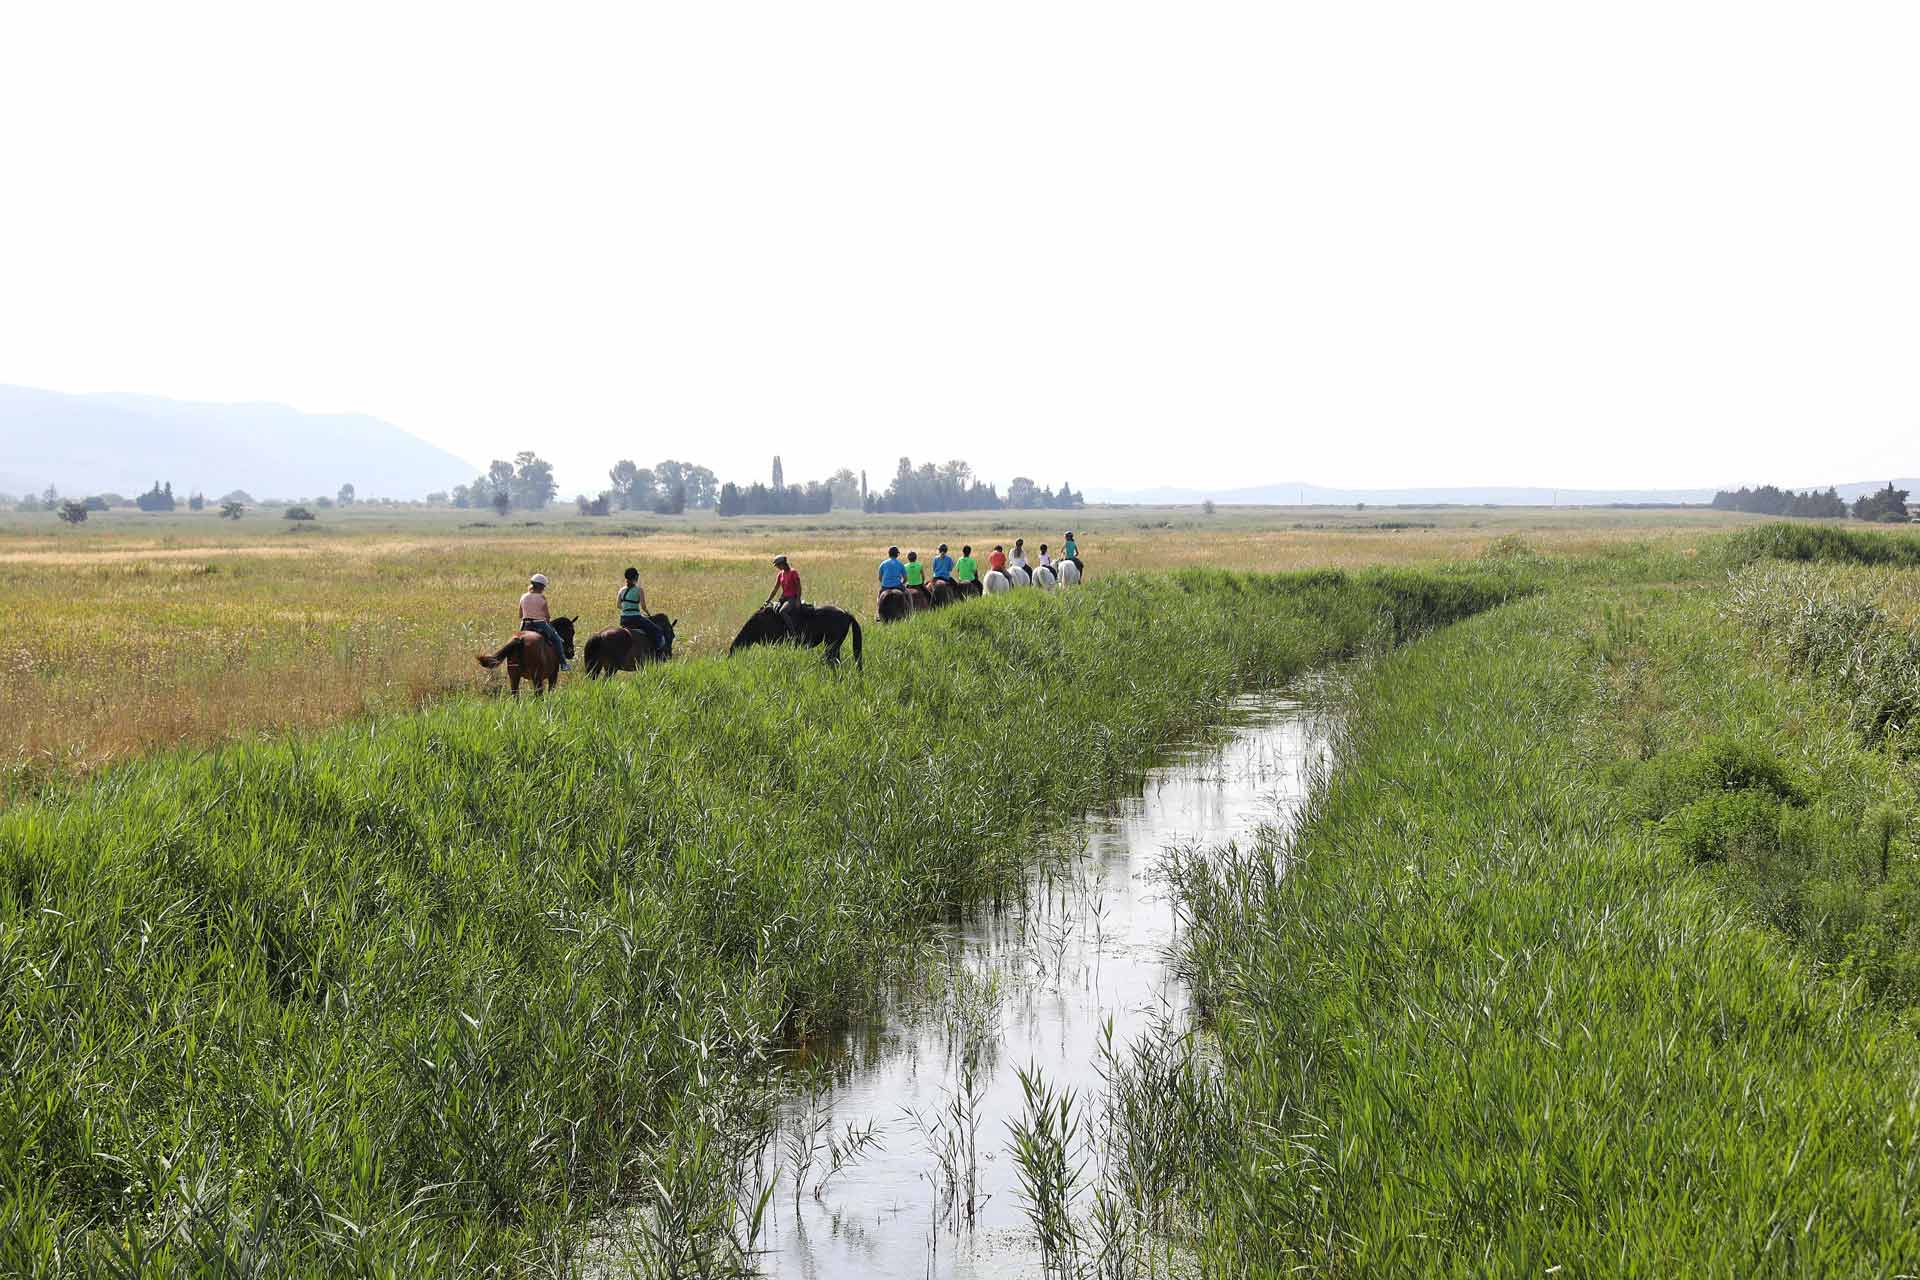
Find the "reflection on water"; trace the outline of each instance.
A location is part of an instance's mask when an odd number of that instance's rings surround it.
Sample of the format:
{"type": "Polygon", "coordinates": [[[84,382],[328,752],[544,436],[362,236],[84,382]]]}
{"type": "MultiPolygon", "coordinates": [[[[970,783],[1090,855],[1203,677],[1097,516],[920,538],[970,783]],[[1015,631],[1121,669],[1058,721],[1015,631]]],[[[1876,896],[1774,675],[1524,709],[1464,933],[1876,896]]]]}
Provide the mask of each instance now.
{"type": "Polygon", "coordinates": [[[1294,702],[1268,697],[1245,700],[1229,737],[1174,756],[1149,774],[1139,794],[1088,820],[1082,853],[1034,880],[1025,907],[965,922],[947,938],[953,981],[938,1002],[899,993],[871,1021],[805,1055],[819,1085],[784,1107],[780,1138],[768,1147],[766,1174],[779,1162],[781,1182],[759,1241],[762,1272],[775,1277],[1007,1277],[1039,1274],[1039,1258],[1028,1238],[1006,1123],[1024,1110],[1016,1068],[1038,1063],[1051,1082],[1097,1098],[1107,1023],[1117,1050],[1160,1019],[1184,1017],[1184,996],[1163,962],[1176,927],[1172,905],[1152,873],[1167,846],[1221,845],[1291,815],[1325,746],[1324,725],[1294,702]],[[808,1167],[796,1198],[794,1170],[808,1167]]]}

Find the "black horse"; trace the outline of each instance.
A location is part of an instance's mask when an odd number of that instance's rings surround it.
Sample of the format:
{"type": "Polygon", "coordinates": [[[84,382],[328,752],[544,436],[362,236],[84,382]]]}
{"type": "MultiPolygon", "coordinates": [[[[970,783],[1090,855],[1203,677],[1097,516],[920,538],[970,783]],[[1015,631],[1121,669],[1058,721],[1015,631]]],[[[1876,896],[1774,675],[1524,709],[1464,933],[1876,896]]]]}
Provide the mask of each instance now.
{"type": "Polygon", "coordinates": [[[859,623],[853,615],[839,608],[800,604],[796,608],[794,633],[790,633],[778,610],[765,605],[748,620],[730,646],[729,655],[750,646],[793,642],[806,647],[825,646],[825,657],[830,666],[838,663],[843,642],[851,634],[853,655],[857,666],[862,665],[862,635],[859,623]]]}
{"type": "Polygon", "coordinates": [[[645,633],[622,627],[610,628],[599,632],[587,640],[584,650],[585,674],[594,677],[607,677],[618,671],[633,671],[646,662],[671,658],[675,624],[667,614],[654,614],[649,618],[664,634],[667,642],[665,650],[656,652],[645,633]]]}

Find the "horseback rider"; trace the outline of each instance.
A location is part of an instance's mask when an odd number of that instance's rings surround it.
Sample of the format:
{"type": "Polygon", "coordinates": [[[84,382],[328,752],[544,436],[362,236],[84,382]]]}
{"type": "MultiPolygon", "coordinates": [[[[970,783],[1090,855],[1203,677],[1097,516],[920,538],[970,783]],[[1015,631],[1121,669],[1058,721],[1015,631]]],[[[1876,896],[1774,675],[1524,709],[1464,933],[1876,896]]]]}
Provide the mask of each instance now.
{"type": "Polygon", "coordinates": [[[664,631],[654,623],[648,613],[645,592],[640,584],[637,568],[629,567],[624,573],[625,583],[617,598],[620,626],[628,630],[638,632],[650,639],[656,653],[664,653],[668,642],[664,631]]]}
{"type": "Polygon", "coordinates": [[[1062,554],[1063,558],[1075,561],[1076,565],[1082,567],[1079,556],[1074,532],[1070,530],[1065,532],[1062,554]]]}
{"type": "Polygon", "coordinates": [[[1008,564],[1008,560],[1002,545],[995,545],[988,558],[989,570],[1006,574],[1008,564]]]}
{"type": "Polygon", "coordinates": [[[798,611],[801,604],[802,590],[800,575],[792,568],[786,555],[782,554],[774,558],[773,563],[778,571],[774,588],[770,592],[767,603],[773,606],[784,624],[790,637],[797,634],[798,611]]]}
{"type": "Polygon", "coordinates": [[[889,548],[886,558],[880,563],[878,573],[881,595],[893,590],[904,590],[906,583],[906,567],[899,559],[900,549],[896,546],[889,548]]]}
{"type": "Polygon", "coordinates": [[[938,552],[931,565],[932,577],[937,581],[943,579],[953,583],[955,563],[954,559],[948,552],[948,545],[943,543],[938,546],[938,552]]]}
{"type": "Polygon", "coordinates": [[[962,584],[974,582],[978,580],[978,570],[970,545],[963,545],[961,557],[952,565],[952,580],[962,584]]]}
{"type": "Polygon", "coordinates": [[[926,567],[917,560],[917,551],[909,550],[907,554],[905,569],[905,585],[909,588],[924,591],[927,585],[926,574],[926,567]]]}
{"type": "Polygon", "coordinates": [[[1013,565],[1023,569],[1027,568],[1023,538],[1016,538],[1010,560],[1013,565]]]}
{"type": "Polygon", "coordinates": [[[571,669],[560,634],[552,624],[548,599],[544,593],[549,581],[543,574],[536,573],[530,577],[528,591],[519,599],[520,629],[537,633],[551,644],[558,662],[558,669],[565,672],[571,669]]]}
{"type": "Polygon", "coordinates": [[[1039,558],[1038,563],[1040,568],[1050,569],[1054,566],[1048,551],[1048,544],[1042,543],[1039,548],[1039,558]]]}

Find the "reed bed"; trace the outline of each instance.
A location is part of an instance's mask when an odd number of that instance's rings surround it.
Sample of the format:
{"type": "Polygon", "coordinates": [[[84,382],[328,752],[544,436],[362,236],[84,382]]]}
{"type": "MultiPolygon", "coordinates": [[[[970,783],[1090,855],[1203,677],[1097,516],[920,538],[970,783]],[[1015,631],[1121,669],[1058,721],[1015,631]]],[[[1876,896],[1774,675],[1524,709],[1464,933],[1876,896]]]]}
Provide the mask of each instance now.
{"type": "Polygon", "coordinates": [[[1786,663],[1728,614],[1736,584],[1664,582],[1623,572],[1614,586],[1584,578],[1449,629],[1360,673],[1347,698],[1346,740],[1299,827],[1250,846],[1182,858],[1173,870],[1191,928],[1179,963],[1196,989],[1214,1039],[1148,1074],[1154,1106],[1132,1124],[1150,1137],[1167,1111],[1183,1119],[1155,1193],[1181,1208],[1204,1272],[1226,1276],[1911,1275],[1920,1259],[1920,1055],[1910,1030],[1920,940],[1910,922],[1920,891],[1913,835],[1885,817],[1914,807],[1911,766],[1864,736],[1820,676],[1786,663]]]}
{"type": "Polygon", "coordinates": [[[1514,593],[1513,573],[1242,576],[1194,569],[1164,578],[1105,579],[1072,594],[1027,594],[929,615],[871,638],[864,673],[785,650],[697,660],[522,702],[463,698],[294,738],[150,757],[0,814],[0,1274],[449,1275],[564,1272],[576,1266],[583,1222],[612,1202],[638,1199],[683,1269],[710,1269],[737,1221],[722,1130],[755,1063],[795,1036],[858,1009],[928,921],[1014,886],[1032,842],[1138,774],[1161,744],[1212,718],[1238,692],[1483,609],[1514,593]],[[1040,778],[1060,802],[1032,802],[1040,778]]]}

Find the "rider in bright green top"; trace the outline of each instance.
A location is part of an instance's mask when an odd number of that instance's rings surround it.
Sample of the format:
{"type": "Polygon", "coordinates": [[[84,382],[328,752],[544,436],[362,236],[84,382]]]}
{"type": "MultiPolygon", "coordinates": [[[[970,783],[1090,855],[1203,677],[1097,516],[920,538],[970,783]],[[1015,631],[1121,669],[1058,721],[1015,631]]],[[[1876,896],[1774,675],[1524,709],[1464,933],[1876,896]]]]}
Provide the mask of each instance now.
{"type": "Polygon", "coordinates": [[[963,546],[961,556],[955,563],[952,576],[956,582],[964,583],[976,581],[978,576],[977,565],[969,546],[963,546]]]}
{"type": "Polygon", "coordinates": [[[909,551],[905,568],[906,576],[906,584],[911,587],[924,587],[926,582],[925,575],[925,567],[917,559],[917,551],[909,551]]]}

